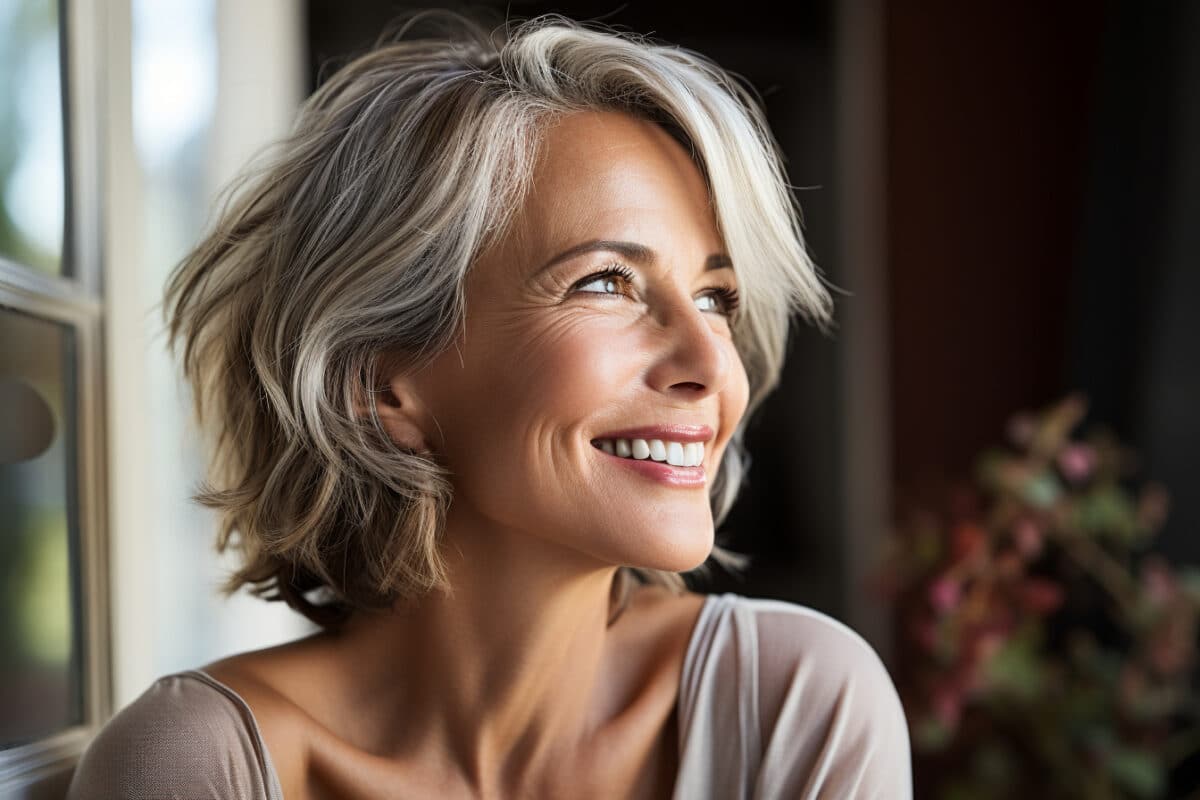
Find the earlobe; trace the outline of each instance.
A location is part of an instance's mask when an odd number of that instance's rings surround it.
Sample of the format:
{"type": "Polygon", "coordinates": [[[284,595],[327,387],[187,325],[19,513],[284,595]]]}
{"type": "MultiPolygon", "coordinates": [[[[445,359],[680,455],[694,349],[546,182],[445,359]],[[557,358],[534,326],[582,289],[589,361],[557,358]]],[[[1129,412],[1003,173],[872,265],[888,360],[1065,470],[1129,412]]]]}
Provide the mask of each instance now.
{"type": "Polygon", "coordinates": [[[397,376],[372,388],[370,397],[384,430],[392,441],[401,448],[419,453],[432,453],[431,441],[426,433],[426,422],[428,415],[410,382],[404,376],[397,376]]]}

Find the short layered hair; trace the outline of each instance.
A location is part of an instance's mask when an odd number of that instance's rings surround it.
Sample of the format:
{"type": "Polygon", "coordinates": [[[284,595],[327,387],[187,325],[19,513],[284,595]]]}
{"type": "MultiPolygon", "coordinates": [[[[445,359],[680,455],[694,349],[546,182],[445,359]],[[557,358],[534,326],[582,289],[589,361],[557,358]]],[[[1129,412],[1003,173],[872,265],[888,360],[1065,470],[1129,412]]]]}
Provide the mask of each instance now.
{"type": "MultiPolygon", "coordinates": [[[[380,382],[382,365],[418,370],[452,344],[465,319],[464,281],[479,254],[505,233],[527,190],[544,131],[556,118],[584,110],[618,111],[657,123],[684,145],[704,176],[723,242],[737,270],[742,305],[732,322],[733,341],[749,378],[749,404],[710,485],[710,504],[717,527],[728,515],[750,463],[743,441],[746,423],[779,381],[791,320],[798,315],[824,331],[831,326],[832,298],[804,246],[798,206],[785,177],[781,156],[754,91],[701,54],[644,37],[550,15],[492,30],[457,14],[421,14],[331,75],[302,106],[290,136],[230,187],[209,231],[169,278],[164,301],[170,347],[179,357],[209,449],[208,472],[194,499],[218,511],[217,548],[236,550],[241,562],[222,588],[283,601],[321,626],[336,626],[357,609],[382,609],[446,585],[447,575],[440,549],[454,478],[433,454],[399,448],[385,433],[370,397],[380,382]]],[[[614,587],[619,612],[637,582],[684,590],[681,574],[620,565],[614,587]]],[[[709,560],[736,569],[744,558],[716,544],[709,560]]]]}

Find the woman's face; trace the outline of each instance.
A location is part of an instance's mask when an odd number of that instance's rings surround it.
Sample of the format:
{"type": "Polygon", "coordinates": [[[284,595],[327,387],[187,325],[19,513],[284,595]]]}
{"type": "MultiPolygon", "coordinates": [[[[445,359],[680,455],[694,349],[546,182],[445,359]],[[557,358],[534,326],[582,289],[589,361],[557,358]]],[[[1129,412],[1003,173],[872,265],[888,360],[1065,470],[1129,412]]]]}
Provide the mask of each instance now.
{"type": "Polygon", "coordinates": [[[506,237],[478,259],[467,282],[465,337],[414,378],[414,387],[437,423],[430,440],[453,474],[454,496],[450,519],[473,520],[465,530],[486,530],[519,548],[532,536],[575,559],[677,571],[690,569],[705,561],[714,543],[709,489],[730,438],[748,405],[748,380],[732,338],[728,304],[719,291],[738,286],[719,235],[702,176],[683,148],[657,125],[617,113],[586,112],[566,117],[548,131],[528,196],[506,237]],[[642,437],[682,442],[697,438],[703,442],[703,463],[681,468],[608,454],[593,443],[627,429],[674,425],[701,427],[698,437],[667,433],[642,437]],[[599,275],[610,267],[626,274],[599,275]]]}

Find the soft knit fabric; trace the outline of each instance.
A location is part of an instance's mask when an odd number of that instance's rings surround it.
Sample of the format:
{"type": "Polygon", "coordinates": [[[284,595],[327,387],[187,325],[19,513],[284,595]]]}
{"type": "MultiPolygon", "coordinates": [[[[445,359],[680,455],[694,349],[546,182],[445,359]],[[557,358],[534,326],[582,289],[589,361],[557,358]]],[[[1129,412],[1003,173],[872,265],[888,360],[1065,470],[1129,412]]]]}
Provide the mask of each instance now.
{"type": "MultiPolygon", "coordinates": [[[[826,614],[798,605],[725,593],[706,598],[687,647],[679,693],[680,766],[673,795],[676,800],[846,800],[850,798],[908,800],[912,797],[910,745],[904,712],[890,676],[874,650],[856,632],[826,614]]],[[[251,711],[238,694],[201,671],[191,670],[162,677],[102,729],[80,760],[67,800],[146,798],[283,800],[279,782],[251,711]]]]}

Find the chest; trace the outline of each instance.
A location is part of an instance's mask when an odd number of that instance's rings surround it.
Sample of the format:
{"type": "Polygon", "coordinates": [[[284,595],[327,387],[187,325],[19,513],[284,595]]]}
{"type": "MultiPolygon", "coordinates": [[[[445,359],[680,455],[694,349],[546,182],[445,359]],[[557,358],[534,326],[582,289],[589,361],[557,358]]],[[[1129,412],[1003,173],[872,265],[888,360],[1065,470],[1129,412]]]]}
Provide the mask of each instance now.
{"type": "Polygon", "coordinates": [[[665,800],[672,796],[679,765],[677,716],[673,708],[662,723],[649,730],[627,731],[623,742],[606,742],[556,765],[554,771],[528,785],[480,792],[431,763],[414,760],[398,762],[336,747],[327,751],[315,749],[295,758],[283,757],[279,774],[285,798],[305,800],[388,800],[437,797],[441,800],[479,800],[483,798],[570,798],[574,800],[607,800],[618,797],[634,800],[665,800]]]}

